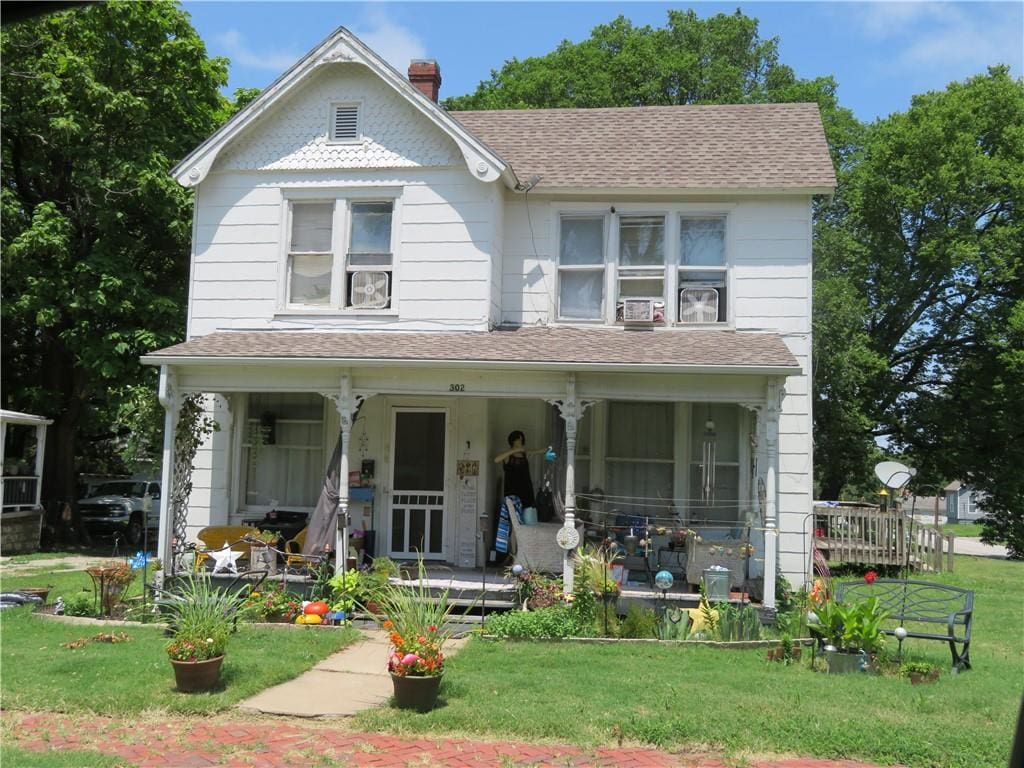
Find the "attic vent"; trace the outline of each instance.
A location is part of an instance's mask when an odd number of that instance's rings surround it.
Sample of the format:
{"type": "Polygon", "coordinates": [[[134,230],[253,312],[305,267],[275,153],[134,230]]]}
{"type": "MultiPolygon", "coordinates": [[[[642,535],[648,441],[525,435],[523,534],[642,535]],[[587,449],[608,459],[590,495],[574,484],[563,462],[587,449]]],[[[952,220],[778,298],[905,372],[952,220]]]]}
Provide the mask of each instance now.
{"type": "Polygon", "coordinates": [[[334,105],[331,128],[331,141],[355,141],[359,139],[358,110],[358,105],[334,105]]]}

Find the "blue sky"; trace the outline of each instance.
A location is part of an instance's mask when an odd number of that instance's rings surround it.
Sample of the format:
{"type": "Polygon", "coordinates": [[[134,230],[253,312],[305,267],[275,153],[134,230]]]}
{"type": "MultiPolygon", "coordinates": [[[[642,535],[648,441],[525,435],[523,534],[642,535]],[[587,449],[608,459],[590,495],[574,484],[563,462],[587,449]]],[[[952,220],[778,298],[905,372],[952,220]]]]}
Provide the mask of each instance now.
{"type": "Polygon", "coordinates": [[[578,41],[587,38],[593,26],[623,14],[639,25],[664,26],[669,8],[694,8],[701,17],[740,9],[759,20],[761,37],[780,37],[780,59],[804,79],[831,74],[838,80],[840,101],[864,121],[907,109],[913,94],[945,87],[949,83],[984,71],[989,64],[1008,63],[1018,78],[1024,69],[1024,1],[988,3],[864,2],[778,2],[673,4],[629,2],[410,3],[268,2],[185,2],[185,7],[212,54],[231,59],[229,92],[238,87],[264,87],[335,28],[343,24],[404,73],[411,58],[435,58],[443,71],[442,97],[470,92],[508,59],[545,54],[564,39],[578,41]]]}

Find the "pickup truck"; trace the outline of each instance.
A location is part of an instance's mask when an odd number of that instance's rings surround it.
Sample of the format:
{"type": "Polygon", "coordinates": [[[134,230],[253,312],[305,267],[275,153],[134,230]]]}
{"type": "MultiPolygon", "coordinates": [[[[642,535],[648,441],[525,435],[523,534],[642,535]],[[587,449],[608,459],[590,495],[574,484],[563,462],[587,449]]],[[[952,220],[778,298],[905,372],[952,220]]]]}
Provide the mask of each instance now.
{"type": "Polygon", "coordinates": [[[160,486],[158,482],[142,480],[109,481],[101,484],[91,496],[79,500],[78,504],[82,522],[90,534],[108,536],[119,534],[133,547],[142,545],[146,528],[156,531],[159,527],[159,510],[160,486]]]}

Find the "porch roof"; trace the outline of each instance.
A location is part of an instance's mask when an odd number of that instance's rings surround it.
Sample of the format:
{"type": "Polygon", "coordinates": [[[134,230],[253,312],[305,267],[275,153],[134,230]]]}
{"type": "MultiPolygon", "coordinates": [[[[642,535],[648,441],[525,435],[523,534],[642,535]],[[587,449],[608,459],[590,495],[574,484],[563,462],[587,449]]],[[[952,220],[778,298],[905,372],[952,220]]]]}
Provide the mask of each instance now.
{"type": "Polygon", "coordinates": [[[668,330],[636,331],[619,328],[595,329],[556,327],[518,327],[472,332],[416,332],[382,331],[353,332],[263,331],[220,331],[150,353],[142,361],[153,365],[240,362],[329,362],[448,366],[482,365],[486,367],[515,366],[519,368],[592,370],[705,371],[788,375],[800,372],[799,363],[778,334],[721,330],[668,330]]]}

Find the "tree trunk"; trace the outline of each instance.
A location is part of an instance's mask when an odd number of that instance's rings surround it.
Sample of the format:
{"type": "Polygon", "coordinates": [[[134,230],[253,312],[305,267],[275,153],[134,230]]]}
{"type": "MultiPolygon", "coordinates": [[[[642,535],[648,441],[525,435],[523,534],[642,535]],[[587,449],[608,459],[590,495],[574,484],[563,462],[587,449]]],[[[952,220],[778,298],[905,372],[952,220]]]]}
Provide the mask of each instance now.
{"type": "Polygon", "coordinates": [[[91,539],[81,522],[77,505],[78,492],[76,459],[83,398],[83,373],[76,369],[73,356],[55,333],[47,333],[43,346],[41,377],[44,389],[54,398],[55,407],[50,413],[55,422],[50,426],[44,459],[44,480],[42,488],[42,502],[47,512],[47,523],[56,541],[90,544],[91,539]]]}

